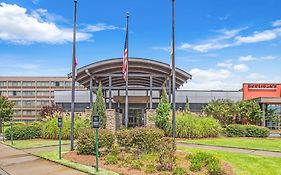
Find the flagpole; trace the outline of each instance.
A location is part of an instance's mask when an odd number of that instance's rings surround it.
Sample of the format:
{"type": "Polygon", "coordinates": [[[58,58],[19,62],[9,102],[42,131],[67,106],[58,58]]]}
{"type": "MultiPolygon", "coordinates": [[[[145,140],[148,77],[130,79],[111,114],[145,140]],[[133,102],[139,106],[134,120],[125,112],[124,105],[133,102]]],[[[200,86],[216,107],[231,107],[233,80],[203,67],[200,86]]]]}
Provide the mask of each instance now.
{"type": "Polygon", "coordinates": [[[174,139],[176,136],[176,112],[175,95],[176,84],[175,69],[175,23],[174,19],[175,17],[175,9],[174,11],[175,4],[175,0],[172,0],[172,44],[171,48],[172,50],[171,54],[172,62],[172,134],[174,139]]]}
{"type": "Polygon", "coordinates": [[[72,89],[71,106],[71,128],[70,141],[71,139],[70,150],[73,151],[74,149],[74,112],[75,92],[75,88],[76,70],[76,16],[77,0],[74,0],[74,19],[73,36],[73,48],[72,65],[72,89]]]}
{"type": "Polygon", "coordinates": [[[126,45],[127,49],[127,56],[128,60],[127,58],[126,73],[126,92],[125,107],[125,125],[127,129],[128,127],[128,75],[129,59],[129,53],[128,44],[129,46],[128,41],[128,37],[129,21],[129,12],[127,12],[126,19],[126,38],[127,42],[126,40],[127,47],[126,45]]]}

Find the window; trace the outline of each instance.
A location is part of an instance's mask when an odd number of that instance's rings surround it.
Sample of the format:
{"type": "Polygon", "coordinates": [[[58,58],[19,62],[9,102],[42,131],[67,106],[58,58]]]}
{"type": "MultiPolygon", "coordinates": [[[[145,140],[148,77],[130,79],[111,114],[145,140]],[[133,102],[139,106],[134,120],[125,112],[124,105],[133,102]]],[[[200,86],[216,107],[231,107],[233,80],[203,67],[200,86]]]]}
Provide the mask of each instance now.
{"type": "Polygon", "coordinates": [[[23,109],[22,114],[26,116],[27,114],[27,116],[30,115],[36,115],[36,112],[32,110],[24,110],[23,109]]]}
{"type": "Polygon", "coordinates": [[[36,102],[37,106],[45,106],[49,105],[49,101],[47,100],[37,100],[37,104],[36,102]]]}
{"type": "Polygon", "coordinates": [[[19,81],[9,81],[8,84],[8,86],[11,86],[16,87],[21,86],[21,82],[19,81]]]}
{"type": "Polygon", "coordinates": [[[35,96],[35,91],[23,91],[22,94],[22,96],[35,96]]]}
{"type": "Polygon", "coordinates": [[[28,86],[26,87],[35,86],[35,82],[31,81],[23,81],[22,84],[22,86],[28,86]]]}
{"type": "Polygon", "coordinates": [[[0,96],[7,96],[7,91],[0,91],[0,96]]]}
{"type": "Polygon", "coordinates": [[[67,87],[71,87],[72,86],[72,82],[67,81],[66,83],[65,81],[65,86],[67,87]]]}
{"type": "Polygon", "coordinates": [[[12,101],[15,105],[16,106],[21,106],[21,100],[16,100],[12,101]]]}
{"type": "Polygon", "coordinates": [[[21,92],[19,91],[9,91],[8,94],[8,96],[21,96],[21,92]]]}
{"type": "Polygon", "coordinates": [[[0,87],[6,87],[7,86],[7,82],[5,81],[0,81],[0,87]]]}
{"type": "Polygon", "coordinates": [[[37,96],[50,96],[50,92],[48,91],[37,91],[37,96]]]}
{"type": "Polygon", "coordinates": [[[35,101],[33,100],[23,100],[22,103],[23,106],[35,106],[35,101]]]}
{"type": "Polygon", "coordinates": [[[37,84],[37,86],[41,87],[39,86],[43,87],[47,87],[50,86],[50,82],[48,81],[38,81],[37,84]]]}
{"type": "Polygon", "coordinates": [[[63,82],[57,81],[53,82],[52,81],[52,86],[57,87],[63,87],[65,83],[62,81],[63,82]]]}
{"type": "Polygon", "coordinates": [[[19,110],[14,110],[13,113],[14,116],[21,116],[21,111],[19,110]]]}

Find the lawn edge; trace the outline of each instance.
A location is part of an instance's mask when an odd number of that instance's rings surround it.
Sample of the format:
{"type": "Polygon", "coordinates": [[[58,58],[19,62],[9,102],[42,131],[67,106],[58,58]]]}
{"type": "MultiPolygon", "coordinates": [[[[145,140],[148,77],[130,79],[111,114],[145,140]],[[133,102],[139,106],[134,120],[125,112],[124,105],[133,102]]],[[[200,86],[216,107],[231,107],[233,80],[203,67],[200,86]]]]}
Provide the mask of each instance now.
{"type": "Polygon", "coordinates": [[[232,148],[237,149],[250,150],[259,151],[272,152],[281,153],[281,151],[271,150],[267,150],[255,148],[245,148],[241,147],[229,146],[222,146],[207,144],[197,143],[193,143],[181,141],[176,141],[176,143],[187,144],[196,145],[211,146],[226,148],[232,148]]]}

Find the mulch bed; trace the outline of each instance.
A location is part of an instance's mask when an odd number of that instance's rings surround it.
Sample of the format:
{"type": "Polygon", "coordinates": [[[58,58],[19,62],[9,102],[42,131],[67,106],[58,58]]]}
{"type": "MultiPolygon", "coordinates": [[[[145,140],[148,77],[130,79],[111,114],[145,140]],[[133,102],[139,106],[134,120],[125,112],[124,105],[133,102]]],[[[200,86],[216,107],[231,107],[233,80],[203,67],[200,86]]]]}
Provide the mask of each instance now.
{"type": "MultiPolygon", "coordinates": [[[[127,166],[113,165],[106,165],[103,157],[99,157],[99,167],[108,170],[115,172],[121,175],[146,175],[145,171],[145,167],[144,166],[141,170],[133,169],[132,168],[127,166]]],[[[94,155],[78,155],[76,151],[72,151],[67,153],[63,154],[63,158],[68,160],[72,162],[83,164],[83,165],[95,167],[96,162],[95,157],[94,155]]],[[[184,158],[187,154],[181,151],[177,151],[176,155],[177,157],[177,165],[181,167],[188,167],[190,166],[190,162],[184,158]]],[[[225,175],[234,175],[234,173],[232,167],[226,162],[222,162],[222,168],[225,173],[225,175]]],[[[207,173],[206,169],[201,170],[203,171],[197,172],[189,172],[190,175],[203,174],[207,173]]],[[[160,172],[156,172],[158,173],[150,173],[150,175],[159,175],[164,174],[160,172]]]]}

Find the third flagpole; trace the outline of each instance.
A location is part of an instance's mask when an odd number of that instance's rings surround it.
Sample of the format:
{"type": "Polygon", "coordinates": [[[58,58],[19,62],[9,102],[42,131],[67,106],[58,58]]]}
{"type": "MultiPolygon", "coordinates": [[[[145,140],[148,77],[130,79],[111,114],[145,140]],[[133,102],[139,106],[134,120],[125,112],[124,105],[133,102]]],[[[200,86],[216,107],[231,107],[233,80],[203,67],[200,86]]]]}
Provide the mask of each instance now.
{"type": "Polygon", "coordinates": [[[70,150],[73,151],[74,149],[74,110],[75,104],[74,106],[75,98],[75,88],[76,70],[76,36],[76,12],[77,0],[74,0],[74,18],[73,35],[73,48],[72,65],[72,88],[71,105],[71,128],[70,141],[71,139],[70,150]]]}
{"type": "Polygon", "coordinates": [[[175,17],[175,12],[174,8],[175,4],[175,0],[172,0],[172,44],[171,49],[172,69],[172,134],[174,139],[176,136],[176,113],[175,96],[176,85],[175,68],[175,23],[174,19],[175,17]]]}
{"type": "Polygon", "coordinates": [[[128,75],[129,59],[129,53],[128,44],[129,46],[128,42],[128,38],[129,22],[129,12],[127,12],[126,17],[126,40],[127,56],[126,72],[126,92],[125,107],[125,125],[127,129],[128,127],[128,75]]]}

